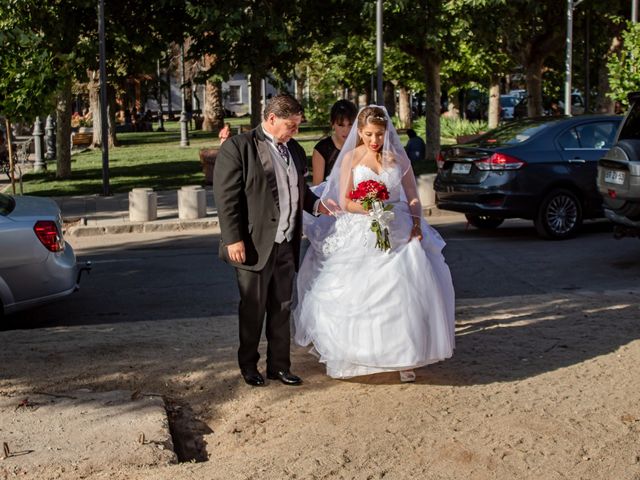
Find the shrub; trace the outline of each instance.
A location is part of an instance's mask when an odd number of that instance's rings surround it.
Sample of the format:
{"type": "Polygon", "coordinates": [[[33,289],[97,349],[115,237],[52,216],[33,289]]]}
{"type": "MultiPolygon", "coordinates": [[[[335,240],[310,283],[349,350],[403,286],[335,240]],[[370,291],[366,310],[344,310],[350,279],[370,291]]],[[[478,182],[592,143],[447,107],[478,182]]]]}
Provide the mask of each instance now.
{"type": "Polygon", "coordinates": [[[484,121],[470,121],[465,119],[441,117],[440,123],[441,133],[441,137],[455,138],[459,136],[472,135],[488,130],[488,124],[484,121]]]}

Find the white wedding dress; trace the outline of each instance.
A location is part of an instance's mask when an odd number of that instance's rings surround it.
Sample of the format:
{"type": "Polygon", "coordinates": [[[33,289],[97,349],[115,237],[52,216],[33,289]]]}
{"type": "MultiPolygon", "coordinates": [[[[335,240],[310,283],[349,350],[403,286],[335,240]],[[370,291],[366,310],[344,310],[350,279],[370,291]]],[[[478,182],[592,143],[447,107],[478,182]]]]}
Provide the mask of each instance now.
{"type": "Polygon", "coordinates": [[[422,224],[423,240],[409,239],[413,221],[403,194],[400,168],[389,168],[378,174],[366,166],[358,165],[353,170],[353,185],[369,179],[383,182],[388,188],[394,216],[389,229],[392,248],[386,253],[375,247],[376,237],[370,229],[371,217],[360,214],[343,213],[337,217],[305,217],[305,232],[311,243],[298,274],[297,283],[297,303],[294,309],[295,342],[302,346],[313,345],[312,351],[326,366],[328,376],[336,378],[345,378],[381,372],[405,370],[430,364],[451,357],[454,347],[454,292],[450,273],[441,252],[445,244],[440,235],[423,220],[422,224]],[[330,233],[318,235],[321,230],[330,233]]]}

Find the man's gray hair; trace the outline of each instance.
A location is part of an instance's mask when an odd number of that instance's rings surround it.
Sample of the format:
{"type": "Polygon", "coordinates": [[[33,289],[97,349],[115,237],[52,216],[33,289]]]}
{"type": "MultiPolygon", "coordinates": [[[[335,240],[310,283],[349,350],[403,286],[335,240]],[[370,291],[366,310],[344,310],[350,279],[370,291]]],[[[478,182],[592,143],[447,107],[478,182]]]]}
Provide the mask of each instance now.
{"type": "Polygon", "coordinates": [[[286,94],[278,94],[268,101],[264,110],[263,117],[265,121],[272,112],[276,117],[285,119],[295,115],[303,115],[304,111],[302,106],[293,96],[286,94]]]}

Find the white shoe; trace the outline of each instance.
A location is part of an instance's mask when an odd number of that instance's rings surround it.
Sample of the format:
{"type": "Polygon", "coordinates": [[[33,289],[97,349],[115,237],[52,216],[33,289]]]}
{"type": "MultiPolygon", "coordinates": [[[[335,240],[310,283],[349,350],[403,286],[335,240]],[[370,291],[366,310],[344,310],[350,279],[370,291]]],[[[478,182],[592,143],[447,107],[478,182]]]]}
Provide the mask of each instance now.
{"type": "Polygon", "coordinates": [[[412,370],[406,370],[402,371],[399,371],[400,379],[400,381],[404,383],[408,383],[415,382],[416,378],[415,372],[412,370]]]}

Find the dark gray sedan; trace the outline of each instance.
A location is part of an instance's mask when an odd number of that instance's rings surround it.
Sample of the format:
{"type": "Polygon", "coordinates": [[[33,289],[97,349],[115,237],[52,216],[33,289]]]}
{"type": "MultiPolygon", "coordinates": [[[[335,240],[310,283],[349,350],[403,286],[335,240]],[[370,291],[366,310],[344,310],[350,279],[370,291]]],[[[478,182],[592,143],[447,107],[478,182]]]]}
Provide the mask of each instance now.
{"type": "Polygon", "coordinates": [[[584,115],[575,117],[548,117],[518,121],[493,130],[468,143],[445,147],[438,158],[438,173],[434,184],[437,206],[442,209],[465,213],[470,224],[478,228],[496,228],[507,218],[521,218],[533,220],[540,235],[547,238],[564,239],[574,235],[584,219],[603,216],[602,200],[596,188],[597,162],[612,145],[622,117],[603,115],[584,115]]]}
{"type": "Polygon", "coordinates": [[[81,271],[87,270],[89,266],[78,267],[73,249],[63,238],[60,209],[52,199],[26,196],[12,196],[0,193],[0,315],[14,312],[54,300],[74,292],[77,288],[81,271]]]}

